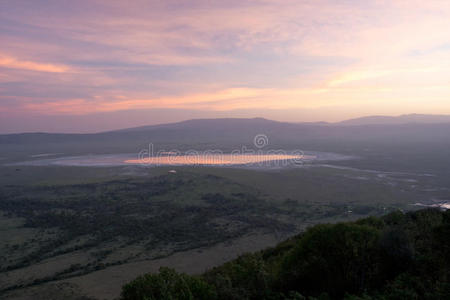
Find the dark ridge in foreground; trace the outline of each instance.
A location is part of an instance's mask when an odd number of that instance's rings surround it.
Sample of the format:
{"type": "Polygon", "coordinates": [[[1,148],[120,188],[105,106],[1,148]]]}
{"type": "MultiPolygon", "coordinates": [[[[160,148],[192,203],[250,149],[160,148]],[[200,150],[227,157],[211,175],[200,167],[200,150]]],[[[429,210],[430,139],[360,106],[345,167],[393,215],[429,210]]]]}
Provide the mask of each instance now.
{"type": "Polygon", "coordinates": [[[172,269],[161,268],[158,274],[149,274],[141,276],[124,286],[122,292],[122,299],[224,299],[365,299],[450,299],[450,211],[427,209],[409,213],[395,212],[380,218],[371,217],[352,222],[333,224],[321,224],[310,228],[303,233],[287,240],[270,249],[247,254],[198,276],[192,276],[178,273],[172,269]]]}

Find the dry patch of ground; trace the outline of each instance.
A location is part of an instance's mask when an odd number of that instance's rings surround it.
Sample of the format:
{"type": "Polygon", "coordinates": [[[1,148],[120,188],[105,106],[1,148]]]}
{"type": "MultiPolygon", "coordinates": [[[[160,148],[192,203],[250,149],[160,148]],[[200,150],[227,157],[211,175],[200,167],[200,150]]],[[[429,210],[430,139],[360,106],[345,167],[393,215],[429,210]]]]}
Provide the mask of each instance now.
{"type": "Polygon", "coordinates": [[[5,295],[9,299],[31,300],[38,299],[61,299],[70,300],[93,299],[115,299],[119,297],[122,285],[145,273],[156,272],[162,266],[170,267],[182,272],[193,274],[201,273],[206,270],[230,260],[244,253],[255,251],[274,245],[283,240],[287,236],[276,236],[272,234],[254,233],[228,242],[220,243],[214,246],[206,248],[199,248],[173,254],[167,257],[153,260],[128,263],[121,265],[111,267],[85,275],[55,282],[13,291],[5,295]],[[42,298],[35,298],[36,295],[42,298]]]}

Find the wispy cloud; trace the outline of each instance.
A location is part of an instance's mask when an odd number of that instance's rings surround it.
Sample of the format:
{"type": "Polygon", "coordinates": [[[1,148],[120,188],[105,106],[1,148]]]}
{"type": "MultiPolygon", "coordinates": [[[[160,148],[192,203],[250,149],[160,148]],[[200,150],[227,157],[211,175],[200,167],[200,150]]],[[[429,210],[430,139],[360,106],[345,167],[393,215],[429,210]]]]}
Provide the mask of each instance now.
{"type": "Polygon", "coordinates": [[[211,110],[254,109],[294,109],[339,106],[364,113],[388,112],[397,112],[397,103],[410,103],[417,108],[442,107],[450,112],[450,107],[442,102],[450,93],[450,49],[444,45],[450,45],[450,2],[444,0],[412,1],[333,1],[329,0],[307,1],[280,0],[236,1],[155,1],[73,1],[66,3],[55,1],[27,2],[19,1],[0,3],[0,38],[2,42],[0,60],[0,100],[9,98],[3,109],[30,111],[41,114],[88,114],[92,112],[109,112],[133,109],[153,109],[158,108],[211,110]]]}
{"type": "Polygon", "coordinates": [[[62,73],[69,72],[70,68],[66,66],[47,63],[43,63],[23,60],[18,59],[13,57],[2,55],[0,53],[0,67],[27,70],[41,72],[62,73]]]}

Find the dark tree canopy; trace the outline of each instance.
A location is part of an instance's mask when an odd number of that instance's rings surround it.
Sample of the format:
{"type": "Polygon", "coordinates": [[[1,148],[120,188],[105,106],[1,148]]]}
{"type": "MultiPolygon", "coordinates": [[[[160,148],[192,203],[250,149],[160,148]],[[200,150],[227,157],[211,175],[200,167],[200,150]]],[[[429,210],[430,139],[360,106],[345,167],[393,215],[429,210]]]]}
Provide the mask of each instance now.
{"type": "Polygon", "coordinates": [[[173,270],[162,268],[159,273],[141,276],[123,287],[122,299],[215,299],[219,300],[242,299],[364,299],[450,299],[450,211],[428,209],[409,213],[395,212],[380,218],[370,217],[353,222],[315,225],[303,233],[287,240],[272,248],[255,253],[250,253],[209,271],[198,277],[178,273],[173,270]]]}

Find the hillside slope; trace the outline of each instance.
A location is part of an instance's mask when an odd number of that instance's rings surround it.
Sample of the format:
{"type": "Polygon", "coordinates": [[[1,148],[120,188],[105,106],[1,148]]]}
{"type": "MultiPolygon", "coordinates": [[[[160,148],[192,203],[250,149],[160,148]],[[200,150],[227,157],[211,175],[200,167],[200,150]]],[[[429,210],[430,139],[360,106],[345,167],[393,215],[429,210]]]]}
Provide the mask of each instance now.
{"type": "Polygon", "coordinates": [[[123,287],[122,299],[291,299],[450,299],[450,211],[443,212],[436,210],[422,210],[406,214],[395,212],[380,218],[371,217],[354,222],[316,225],[305,232],[284,242],[273,248],[254,253],[250,253],[198,276],[192,276],[177,273],[172,269],[161,268],[159,274],[148,274],[140,277],[123,287]]]}

